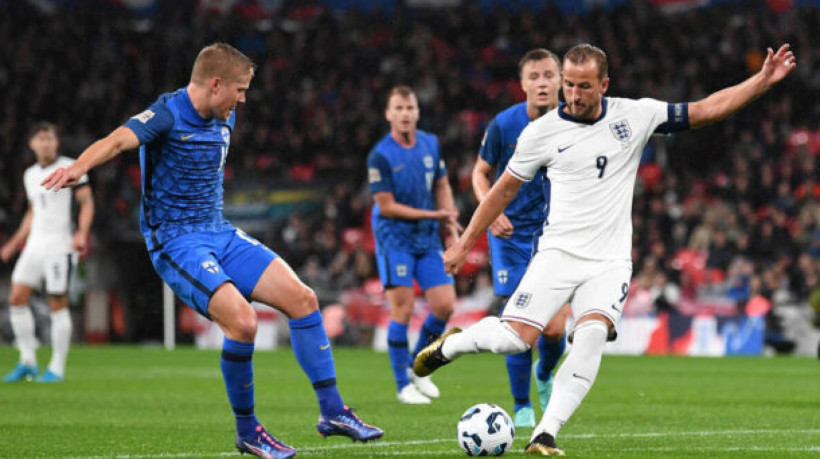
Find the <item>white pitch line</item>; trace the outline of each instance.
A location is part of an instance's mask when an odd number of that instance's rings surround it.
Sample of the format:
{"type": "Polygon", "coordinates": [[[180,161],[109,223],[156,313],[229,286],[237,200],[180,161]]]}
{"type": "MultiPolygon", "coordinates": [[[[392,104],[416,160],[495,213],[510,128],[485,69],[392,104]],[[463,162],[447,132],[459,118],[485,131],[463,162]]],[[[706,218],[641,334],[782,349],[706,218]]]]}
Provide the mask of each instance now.
{"type": "MultiPolygon", "coordinates": [[[[358,449],[360,451],[345,451],[349,455],[427,455],[442,454],[442,451],[432,451],[418,450],[411,452],[388,451],[384,452],[372,451],[377,448],[401,446],[425,445],[457,441],[454,437],[446,438],[404,441],[382,441],[365,444],[359,444],[351,443],[297,448],[299,453],[305,455],[318,455],[336,450],[358,449]]],[[[562,435],[561,438],[591,439],[596,438],[642,438],[688,436],[754,435],[779,434],[820,434],[820,429],[785,430],[771,429],[747,429],[743,430],[696,431],[686,432],[658,432],[607,434],[572,434],[562,435]]],[[[677,451],[726,452],[779,452],[820,452],[820,446],[775,448],[750,445],[741,447],[691,448],[691,446],[684,449],[651,447],[643,448],[619,448],[613,451],[624,452],[673,452],[677,451]]],[[[167,453],[130,455],[126,454],[102,456],[70,456],[63,459],[176,459],[195,458],[205,456],[219,456],[224,457],[237,456],[237,452],[201,452],[197,453],[167,453]]]]}

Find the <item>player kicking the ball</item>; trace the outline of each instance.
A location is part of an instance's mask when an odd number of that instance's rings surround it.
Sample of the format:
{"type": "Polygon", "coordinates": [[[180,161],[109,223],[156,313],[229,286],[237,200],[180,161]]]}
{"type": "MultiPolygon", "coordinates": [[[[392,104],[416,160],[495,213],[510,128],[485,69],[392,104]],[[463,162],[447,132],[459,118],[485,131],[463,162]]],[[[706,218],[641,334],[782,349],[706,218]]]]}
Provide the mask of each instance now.
{"type": "Polygon", "coordinates": [[[562,87],[566,103],[529,124],[519,138],[517,148],[501,177],[478,207],[461,239],[444,253],[446,271],[457,273],[464,263],[469,249],[516,195],[523,183],[530,182],[543,167],[551,184],[550,209],[536,253],[500,318],[488,317],[462,331],[454,328],[419,353],[414,362],[414,372],[423,377],[464,354],[486,352],[514,355],[532,348],[550,318],[569,300],[575,322],[568,335],[573,348],[556,374],[552,397],[527,446],[526,454],[564,455],[554,441],[560,429],[578,407],[595,381],[605,343],[616,338],[615,329],[628,293],[632,269],[630,254],[632,233],[631,208],[634,184],[642,150],[652,134],[686,130],[712,124],[740,110],[788,75],[797,65],[788,44],[774,52],[770,49],[760,71],[742,83],[716,92],[698,102],[671,104],[651,99],[604,98],[609,83],[606,53],[590,44],[576,45],[564,55],[562,87]]]}

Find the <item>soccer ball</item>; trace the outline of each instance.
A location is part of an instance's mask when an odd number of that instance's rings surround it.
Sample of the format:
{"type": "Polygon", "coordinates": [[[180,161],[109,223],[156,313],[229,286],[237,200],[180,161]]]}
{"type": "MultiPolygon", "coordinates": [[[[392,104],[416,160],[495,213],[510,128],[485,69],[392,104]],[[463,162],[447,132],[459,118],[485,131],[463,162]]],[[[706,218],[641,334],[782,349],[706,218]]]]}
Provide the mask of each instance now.
{"type": "Polygon", "coordinates": [[[461,417],[458,423],[458,442],[462,449],[470,456],[502,456],[512,445],[515,434],[514,425],[509,415],[498,405],[482,403],[470,407],[461,417]]]}

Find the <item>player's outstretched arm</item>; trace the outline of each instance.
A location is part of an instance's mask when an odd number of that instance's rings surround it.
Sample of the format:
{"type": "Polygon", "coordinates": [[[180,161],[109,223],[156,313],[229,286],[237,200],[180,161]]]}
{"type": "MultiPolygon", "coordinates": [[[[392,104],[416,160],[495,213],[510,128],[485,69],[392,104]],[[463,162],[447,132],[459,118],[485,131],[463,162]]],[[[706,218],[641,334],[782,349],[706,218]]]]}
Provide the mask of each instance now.
{"type": "Polygon", "coordinates": [[[703,99],[689,104],[689,125],[694,128],[704,126],[721,120],[735,113],[766,92],[775,84],[784,79],[796,66],[795,56],[789,48],[790,44],[784,44],[775,53],[771,48],[767,48],[767,56],[760,71],[740,84],[718,91],[703,99]]]}
{"type": "Polygon", "coordinates": [[[5,243],[0,251],[0,258],[4,262],[8,262],[17,251],[21,245],[27,238],[30,232],[33,215],[33,209],[30,202],[29,203],[28,209],[19,227],[9,240],[5,243]]]}
{"type": "MultiPolygon", "coordinates": [[[[490,177],[493,171],[494,166],[479,156],[472,171],[472,182],[474,193],[478,202],[481,202],[489,192],[491,185],[490,177]]],[[[501,238],[510,238],[513,233],[514,227],[505,214],[502,212],[490,226],[490,230],[494,236],[501,238]]]]}
{"type": "Polygon", "coordinates": [[[505,171],[493,186],[490,191],[481,202],[474,213],[468,225],[458,242],[448,249],[444,255],[445,270],[449,273],[457,274],[465,262],[467,254],[481,234],[486,231],[489,226],[515,197],[523,183],[505,171]]]}
{"type": "Polygon", "coordinates": [[[106,137],[96,141],[85,150],[76,161],[68,167],[58,169],[43,180],[40,184],[50,190],[56,191],[67,186],[75,185],[83,175],[95,167],[111,159],[123,151],[139,147],[139,140],[136,135],[131,129],[121,126],[113,131],[106,137]]]}
{"type": "Polygon", "coordinates": [[[95,209],[92,191],[90,185],[74,188],[75,201],[79,204],[79,209],[77,227],[72,242],[72,248],[79,253],[83,254],[86,248],[95,209]]]}

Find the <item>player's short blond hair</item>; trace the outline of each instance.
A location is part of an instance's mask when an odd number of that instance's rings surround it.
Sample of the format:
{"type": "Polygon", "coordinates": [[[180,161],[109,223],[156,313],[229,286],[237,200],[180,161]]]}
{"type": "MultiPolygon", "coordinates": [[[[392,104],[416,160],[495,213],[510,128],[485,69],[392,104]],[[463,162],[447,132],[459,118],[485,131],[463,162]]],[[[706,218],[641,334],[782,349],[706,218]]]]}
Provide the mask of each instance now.
{"type": "Polygon", "coordinates": [[[608,68],[607,55],[602,49],[587,43],[574,46],[567,51],[564,55],[564,61],[567,61],[577,65],[582,64],[591,58],[596,62],[598,69],[598,76],[599,80],[602,80],[608,76],[608,68]]]}
{"type": "Polygon", "coordinates": [[[216,42],[202,49],[198,55],[192,69],[191,77],[191,81],[195,83],[202,84],[210,78],[217,77],[236,80],[244,76],[253,71],[256,67],[252,60],[235,48],[226,43],[216,42]]]}
{"type": "Polygon", "coordinates": [[[400,97],[408,98],[412,96],[415,97],[415,94],[412,88],[406,85],[399,85],[392,88],[389,92],[385,101],[385,107],[388,108],[391,100],[392,96],[397,95],[402,96],[400,97]]]}

